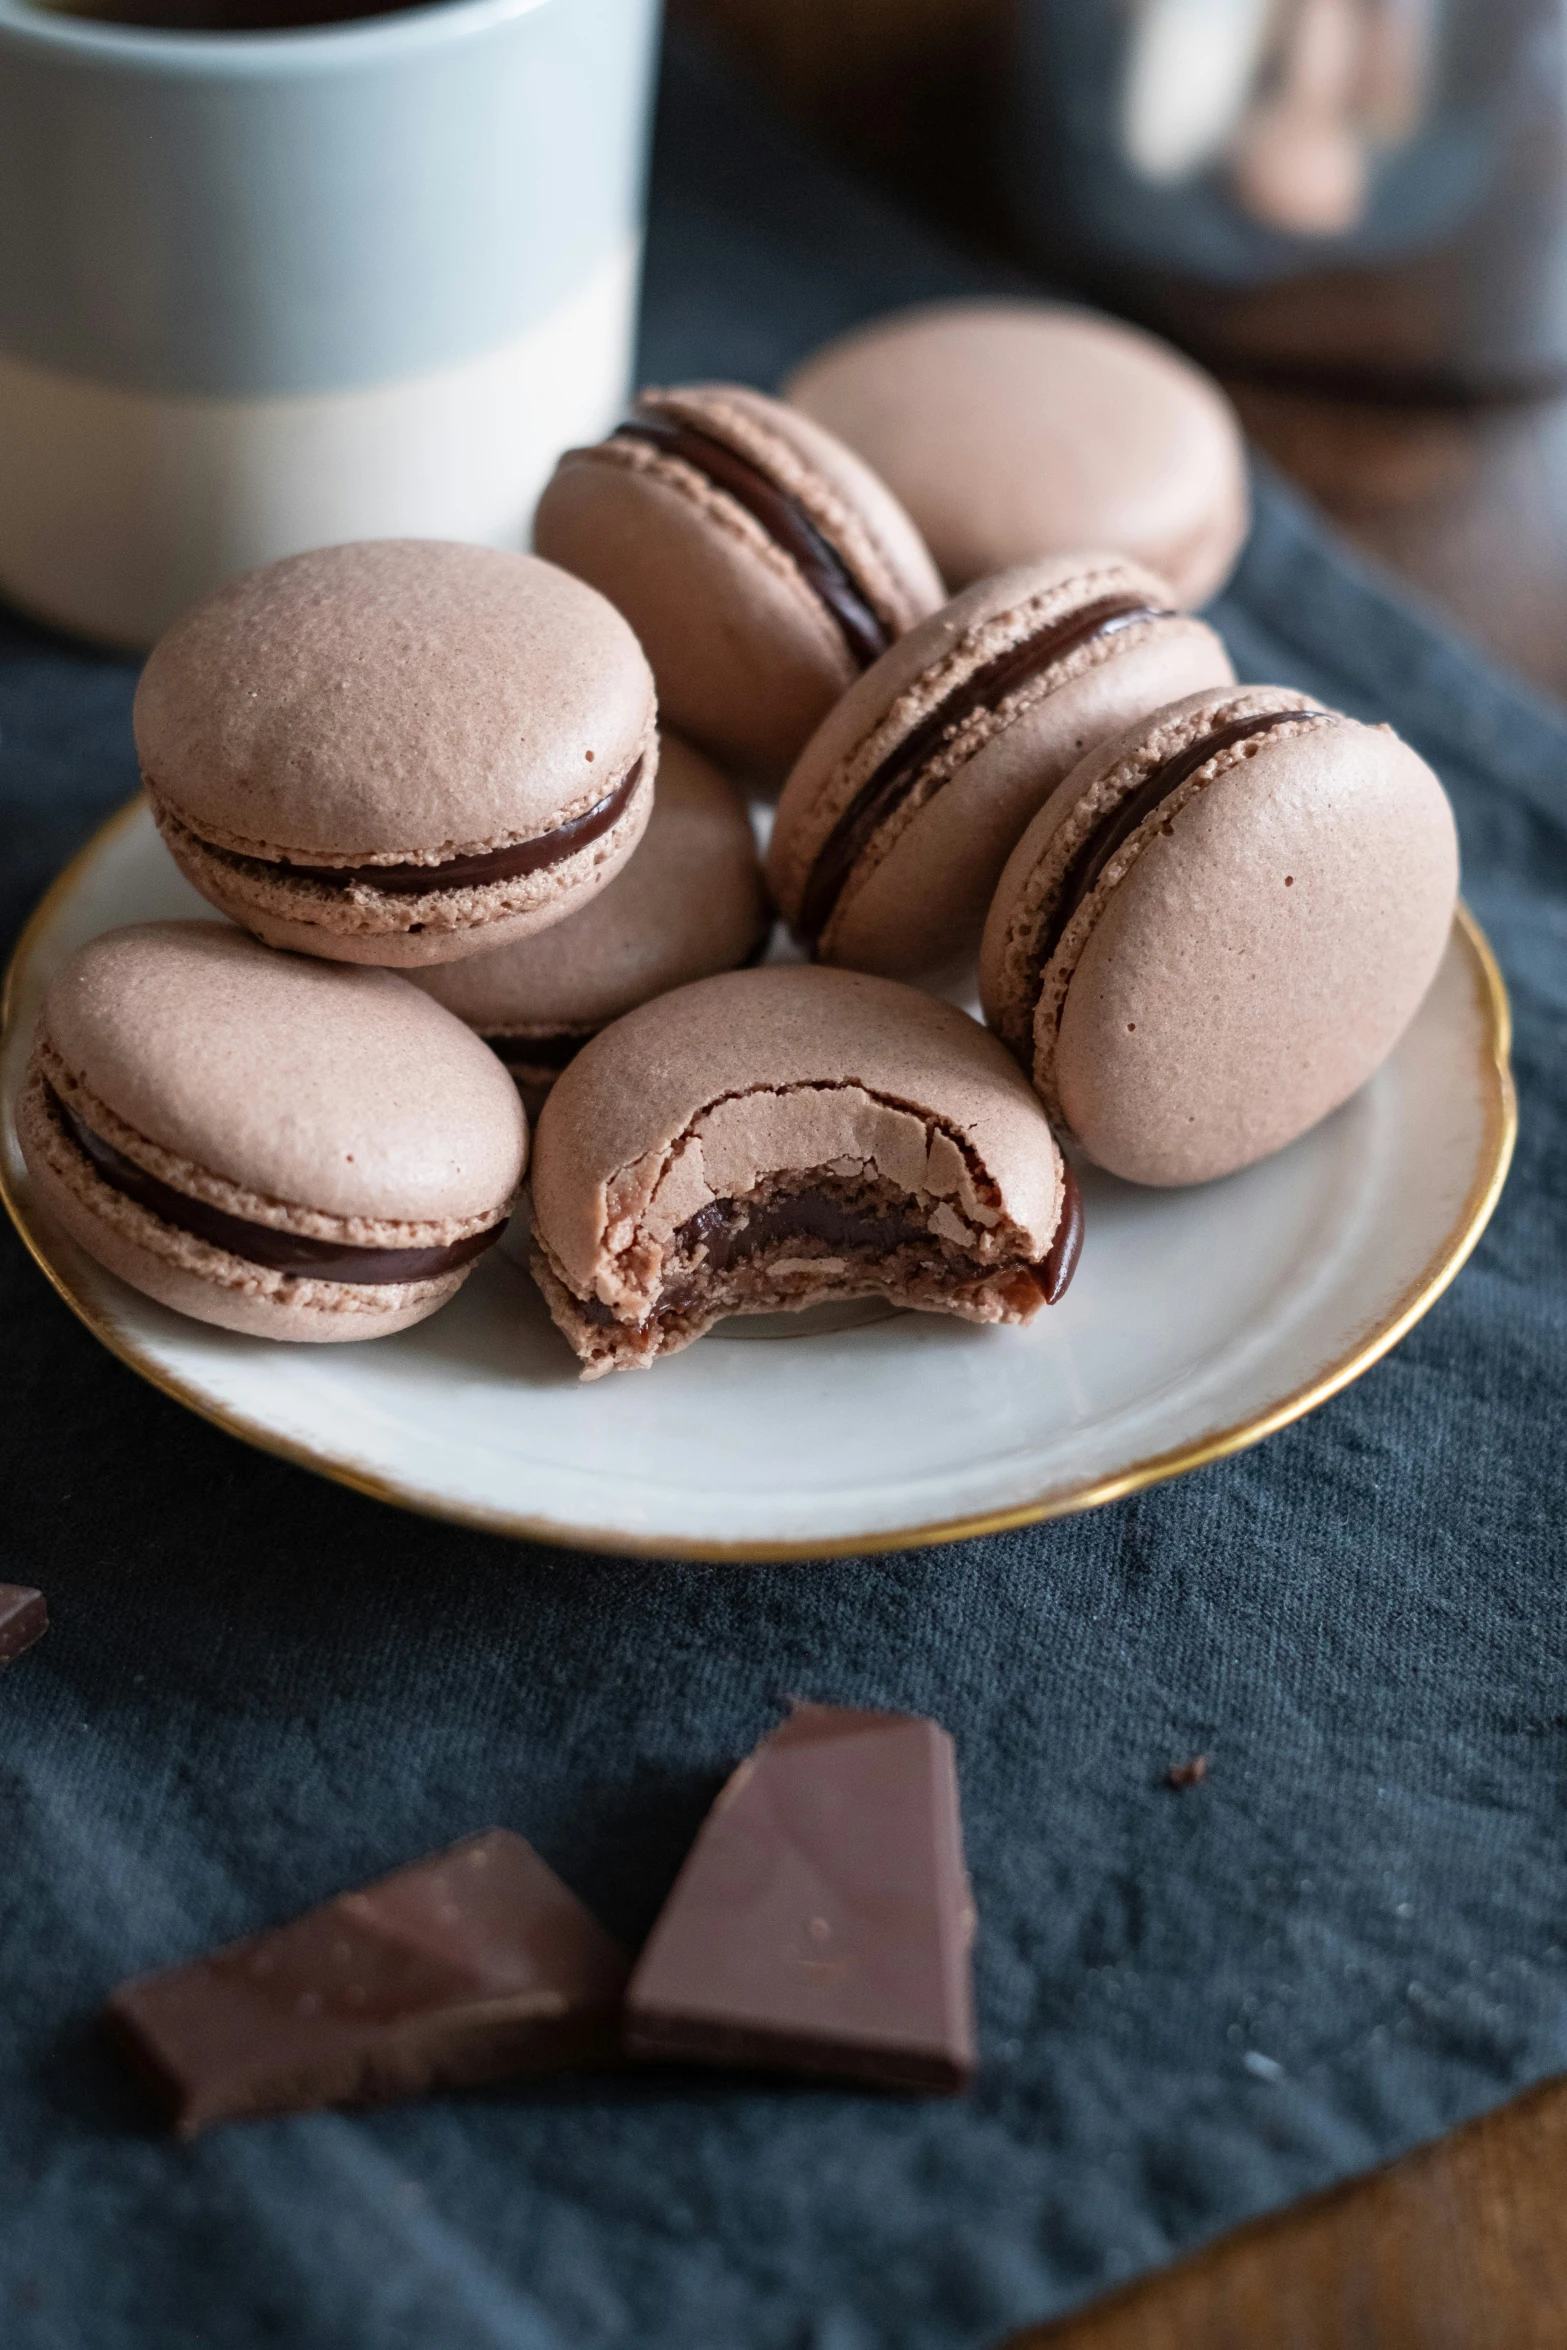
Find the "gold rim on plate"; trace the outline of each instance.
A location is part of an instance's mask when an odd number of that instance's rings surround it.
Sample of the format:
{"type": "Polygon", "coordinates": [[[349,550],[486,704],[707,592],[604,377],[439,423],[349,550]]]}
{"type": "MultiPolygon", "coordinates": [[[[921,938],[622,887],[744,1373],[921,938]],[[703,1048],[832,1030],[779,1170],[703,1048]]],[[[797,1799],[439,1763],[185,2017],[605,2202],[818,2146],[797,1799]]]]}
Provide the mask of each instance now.
{"type": "MultiPolygon", "coordinates": [[[[1389,1351],[1443,1294],[1471,1254],[1490,1218],[1508,1173],[1517,1131],[1516,1095],[1509,1064],[1511,1017],[1505,983],[1487,938],[1467,907],[1459,902],[1454,931],[1469,956],[1482,1016],[1481,1083],[1485,1101],[1485,1128],[1478,1170],[1453,1227],[1390,1311],[1344,1357],[1295,1391],[1247,1419],[1097,1479],[1056,1487],[1007,1509],[894,1530],[808,1542],[681,1542],[656,1536],[634,1540],[620,1532],[452,1503],[310,1448],[220,1407],[151,1359],[77,1288],[11,1186],[4,1153],[0,1153],[0,1199],[31,1255],[64,1301],[106,1348],[164,1394],[235,1437],[374,1499],[420,1514],[490,1532],[588,1551],[711,1562],[764,1563],[870,1554],[935,1545],[1010,1530],[1110,1503],[1245,1449],[1302,1417],[1350,1384],[1389,1351]]],[[[40,943],[90,868],[144,805],[139,797],[111,817],[53,881],[21,932],[0,992],[0,1036],[6,1035],[40,943]]]]}

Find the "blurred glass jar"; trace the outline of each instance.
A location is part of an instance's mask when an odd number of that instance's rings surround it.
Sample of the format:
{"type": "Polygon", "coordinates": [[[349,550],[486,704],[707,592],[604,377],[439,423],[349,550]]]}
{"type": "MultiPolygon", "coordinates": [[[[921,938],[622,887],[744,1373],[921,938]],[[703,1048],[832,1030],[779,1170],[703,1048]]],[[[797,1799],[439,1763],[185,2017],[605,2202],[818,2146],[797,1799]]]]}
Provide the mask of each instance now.
{"type": "Polygon", "coordinates": [[[1010,83],[1009,187],[1021,229],[1044,260],[1222,365],[1297,383],[1414,397],[1509,396],[1567,382],[1567,0],[1020,0],[1021,67],[1010,83]]]}

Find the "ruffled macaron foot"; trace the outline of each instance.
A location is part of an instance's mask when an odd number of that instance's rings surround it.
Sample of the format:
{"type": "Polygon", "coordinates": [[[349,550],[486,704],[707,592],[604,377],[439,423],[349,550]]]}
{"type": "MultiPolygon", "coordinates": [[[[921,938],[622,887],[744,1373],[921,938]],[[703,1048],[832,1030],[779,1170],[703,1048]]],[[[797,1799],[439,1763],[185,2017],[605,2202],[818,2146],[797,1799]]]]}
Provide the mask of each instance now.
{"type": "Polygon", "coordinates": [[[626,422],[599,445],[566,451],[538,506],[533,537],[539,552],[600,590],[630,621],[651,662],[665,721],[723,760],[777,780],[833,701],[894,641],[942,600],[942,585],[918,534],[897,501],[853,452],[801,413],[744,386],[708,383],[642,392],[626,422]]]}
{"type": "Polygon", "coordinates": [[[657,797],[648,828],[634,858],[588,905],[567,920],[500,948],[409,975],[483,1038],[512,1072],[530,1114],[534,1116],[560,1073],[596,1032],[627,1011],[673,988],[746,963],[765,950],[772,928],[748,812],[739,794],[709,762],[678,739],[666,736],[661,743],[657,797]]]}
{"type": "Polygon", "coordinates": [[[804,945],[820,961],[926,983],[946,968],[972,962],[1000,872],[1025,826],[1085,750],[1173,698],[1233,677],[1224,645],[1207,624],[1173,608],[1170,590],[1155,574],[1114,554],[1050,557],[978,582],[908,633],[838,702],[801,753],[780,798],[766,865],[775,901],[804,945]]]}

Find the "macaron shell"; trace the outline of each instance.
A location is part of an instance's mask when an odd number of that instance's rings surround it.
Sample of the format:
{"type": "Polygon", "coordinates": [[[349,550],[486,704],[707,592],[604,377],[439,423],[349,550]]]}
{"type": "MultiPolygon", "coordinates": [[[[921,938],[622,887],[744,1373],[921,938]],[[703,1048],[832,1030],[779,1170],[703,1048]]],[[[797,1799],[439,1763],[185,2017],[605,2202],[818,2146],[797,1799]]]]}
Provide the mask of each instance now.
{"type": "Polygon", "coordinates": [[[663,719],[716,754],[767,771],[782,765],[857,671],[843,638],[796,568],[752,519],[690,476],[678,481],[668,460],[650,454],[630,464],[594,455],[566,458],[548,486],[535,518],[535,543],[616,601],[635,629],[654,671],[663,719]]]}
{"type": "Polygon", "coordinates": [[[1137,589],[1158,605],[1168,594],[1157,576],[1105,553],[1050,557],[979,581],[941,605],[888,649],[837,701],[801,750],[778,801],[766,862],[769,885],[785,919],[795,919],[815,857],[843,809],[873,767],[892,751],[952,689],[1023,630],[1018,618],[1034,602],[1044,611],[1122,588],[1137,589]]]}
{"type": "Polygon", "coordinates": [[[1445,793],[1421,759],[1389,731],[1339,723],[1268,742],[1186,802],[1106,895],[1067,988],[1053,1052],[1053,1089],[1065,1118],[1091,1156],[1118,1176],[1162,1186],[1210,1180],[1277,1151],[1350,1097],[1384,1059],[1414,1015],[1436,972],[1451,926],[1458,876],[1456,833],[1445,793]]]}
{"type": "Polygon", "coordinates": [[[170,1229],[96,1178],[82,1161],[72,1168],[54,1149],[35,1100],[24,1094],[17,1117],[27,1166],[47,1212],[91,1257],[142,1293],[191,1318],[250,1336],[306,1343],[349,1343],[388,1335],[425,1319],[457,1292],[473,1268],[469,1264],[433,1282],[368,1286],[287,1280],[170,1229]]]}
{"type": "Polygon", "coordinates": [[[972,302],[918,308],[865,326],[818,352],[788,379],[785,397],[837,434],[873,465],[914,518],[950,586],[1059,548],[1113,545],[1164,572],[1183,606],[1199,606],[1222,584],[1246,535],[1249,507],[1243,441],[1232,409],[1214,382],[1159,339],[1091,312],[1042,303],[972,302]]]}
{"type": "Polygon", "coordinates": [[[218,924],[169,922],[108,933],[79,950],[54,978],[45,1000],[39,1029],[75,1079],[139,1138],[214,1179],[214,1204],[229,1205],[225,1185],[351,1226],[341,1237],[375,1246],[381,1224],[429,1226],[420,1246],[458,1235],[506,1207],[521,1177],[527,1149],[526,1121],[505,1070],[462,1023],[396,974],[276,954],[244,933],[218,924]]]}
{"type": "Polygon", "coordinates": [[[633,858],[581,911],[541,934],[527,935],[508,946],[417,974],[414,982],[480,1034],[544,1034],[601,1026],[651,997],[742,962],[755,948],[769,921],[749,816],[739,794],[703,756],[668,735],[661,745],[656,801],[645,837],[633,858]]]}
{"type": "MultiPolygon", "coordinates": [[[[592,1286],[611,1227],[623,1229],[644,1208],[683,1134],[709,1105],[726,1102],[726,1156],[744,1158],[748,1117],[759,1164],[778,1166],[781,1109],[803,1091],[854,1089],[843,1119],[872,1119],[892,1105],[912,1124],[924,1114],[961,1133],[995,1181],[1012,1221],[1047,1243],[1060,1209],[1061,1162],[1039,1103],[1002,1047],[956,1007],[872,976],[782,965],[707,979],[639,1008],[589,1043],[558,1080],[540,1116],[533,1173],[534,1225],[565,1274],[584,1293],[592,1286]]],[[[821,1145],[808,1097],[787,1122],[807,1155],[821,1145]]]]}
{"type": "Polygon", "coordinates": [[[1033,707],[948,780],[909,824],[863,882],[851,881],[821,943],[821,959],[908,980],[975,954],[999,878],[1023,830],[1064,776],[1092,746],[1136,717],[1204,684],[1226,682],[1233,674],[1221,641],[1200,622],[1185,618],[1152,624],[1033,707]]]}
{"type": "Polygon", "coordinates": [[[655,709],[652,676],[626,620],[582,582],[531,556],[435,541],[387,540],[318,549],[240,576],[195,607],[154,647],[137,690],[133,719],[142,769],[161,797],[205,839],[242,854],[295,855],[329,864],[471,854],[533,836],[586,809],[622,777],[650,734],[655,709]]]}
{"type": "Polygon", "coordinates": [[[714,383],[646,393],[655,413],[689,421],[754,461],[801,504],[850,567],[890,625],[899,635],[941,604],[947,593],[927,546],[906,511],[876,473],[844,441],[798,409],[746,386],[714,383]]]}
{"type": "Polygon", "coordinates": [[[1026,1068],[1033,1066],[1035,1013],[1040,991],[1036,944],[1041,914],[1059,886],[1078,842],[1162,760],[1233,719],[1297,709],[1304,715],[1319,713],[1321,706],[1288,688],[1229,685],[1186,694],[1106,738],[1077,763],[1030,821],[1003,869],[985,922],[979,962],[980,998],[986,1022],[1026,1068]]]}
{"type": "Polygon", "coordinates": [[[431,894],[428,898],[346,890],[288,877],[286,871],[237,866],[212,850],[153,800],[162,838],[183,874],[210,905],[272,947],[341,963],[413,970],[483,954],[557,924],[585,908],[631,858],[651,817],[655,794],[656,740],[650,718],[642,774],[630,800],[610,830],[555,866],[508,881],[431,894]]]}
{"type": "MultiPolygon", "coordinates": [[[[860,671],[835,621],[796,565],[748,512],[689,468],[644,444],[612,442],[590,451],[568,452],[540,501],[533,532],[540,551],[600,589],[628,617],[652,664],[665,723],[724,757],[772,773],[786,766],[825,711],[860,671]]],[[[904,608],[894,625],[905,625],[940,601],[941,585],[912,526],[857,459],[800,419],[778,420],[778,404],[724,387],[697,387],[662,399],[690,421],[739,447],[746,437],[724,423],[766,412],[769,436],[792,459],[794,476],[815,472],[817,510],[851,509],[881,557],[879,572],[904,608]]]]}
{"type": "MultiPolygon", "coordinates": [[[[1220,638],[1201,621],[1183,616],[1159,621],[1064,657],[1057,685],[1036,681],[1032,700],[857,863],[818,945],[820,960],[907,979],[931,972],[976,947],[998,877],[1020,833],[1085,747],[1177,695],[1233,678],[1220,638]]],[[[768,883],[786,919],[797,919],[812,867],[841,812],[870,772],[968,675],[1037,625],[1117,592],[1140,596],[1156,608],[1168,604],[1168,589],[1156,575],[1115,555],[1055,555],[973,584],[893,646],[834,707],[800,755],[781,795],[767,858],[768,883]]]]}

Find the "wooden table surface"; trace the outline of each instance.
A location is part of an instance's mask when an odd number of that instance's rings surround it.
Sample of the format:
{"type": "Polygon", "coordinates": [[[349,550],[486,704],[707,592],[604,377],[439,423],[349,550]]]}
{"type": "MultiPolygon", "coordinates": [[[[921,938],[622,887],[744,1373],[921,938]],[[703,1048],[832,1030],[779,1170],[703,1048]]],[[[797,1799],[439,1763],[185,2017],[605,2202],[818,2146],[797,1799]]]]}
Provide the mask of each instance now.
{"type": "MultiPolygon", "coordinates": [[[[1398,2163],[1254,2225],[1068,2319],[1015,2337],[1005,2350],[1567,2350],[1567,2080],[1550,2083],[1398,2163]]],[[[1393,569],[1476,643],[1567,702],[1567,398],[1496,407],[1409,408],[1344,401],[1231,382],[1249,433],[1363,549],[1393,569]]],[[[983,176],[988,76],[1013,0],[670,0],[674,12],[699,21],[817,130],[942,219],[979,241],[1002,237],[1001,210],[983,176]]]]}
{"type": "Polygon", "coordinates": [[[1560,2350],[1567,2341],[1567,2084],[1554,2081],[1395,2164],[1228,2236],[1194,2257],[1093,2305],[1080,2315],[1012,2337],[1005,2350],[1560,2350]]]}

